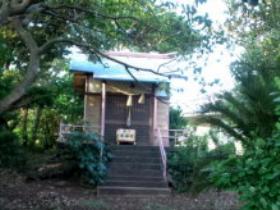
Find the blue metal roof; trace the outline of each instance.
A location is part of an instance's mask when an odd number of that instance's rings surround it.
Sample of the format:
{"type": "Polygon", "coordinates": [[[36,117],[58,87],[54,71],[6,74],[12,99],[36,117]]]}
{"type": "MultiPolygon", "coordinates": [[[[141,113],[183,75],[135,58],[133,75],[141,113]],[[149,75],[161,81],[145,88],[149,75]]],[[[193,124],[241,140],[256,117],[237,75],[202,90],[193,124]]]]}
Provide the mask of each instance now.
{"type": "MultiPolygon", "coordinates": [[[[87,61],[83,61],[73,60],[70,63],[70,71],[74,72],[78,72],[93,73],[95,79],[101,80],[122,81],[135,81],[135,80],[127,71],[123,65],[110,61],[106,61],[104,65],[100,63],[95,63],[87,61]]],[[[142,71],[138,71],[134,69],[130,69],[130,71],[137,80],[137,81],[141,82],[154,83],[169,83],[169,79],[166,77],[152,73],[153,72],[142,71]]]]}

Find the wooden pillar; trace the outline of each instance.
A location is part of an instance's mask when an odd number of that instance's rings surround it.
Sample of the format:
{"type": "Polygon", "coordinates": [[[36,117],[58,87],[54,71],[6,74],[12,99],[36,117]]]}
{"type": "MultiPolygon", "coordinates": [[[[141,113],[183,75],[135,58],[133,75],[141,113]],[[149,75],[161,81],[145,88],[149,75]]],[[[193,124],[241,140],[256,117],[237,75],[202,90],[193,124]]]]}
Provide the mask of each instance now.
{"type": "Polygon", "coordinates": [[[102,84],[102,98],[101,113],[101,136],[104,137],[105,135],[105,118],[106,102],[106,85],[104,81],[102,84]]]}
{"type": "Polygon", "coordinates": [[[153,133],[155,137],[157,126],[157,111],[158,103],[157,99],[155,95],[155,91],[154,93],[154,101],[153,105],[154,103],[153,112],[153,133]]]}
{"type": "Polygon", "coordinates": [[[88,93],[89,80],[88,77],[89,77],[87,74],[85,81],[84,100],[84,114],[83,118],[84,120],[84,124],[87,120],[87,115],[88,97],[87,93],[88,93]]]}

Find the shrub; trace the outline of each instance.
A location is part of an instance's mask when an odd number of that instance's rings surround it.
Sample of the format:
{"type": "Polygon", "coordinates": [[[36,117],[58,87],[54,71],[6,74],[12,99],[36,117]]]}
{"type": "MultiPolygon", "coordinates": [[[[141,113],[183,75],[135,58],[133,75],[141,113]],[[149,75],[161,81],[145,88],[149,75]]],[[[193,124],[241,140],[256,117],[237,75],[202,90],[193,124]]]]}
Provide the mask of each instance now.
{"type": "Polygon", "coordinates": [[[20,144],[17,136],[11,132],[7,130],[0,130],[0,167],[6,167],[11,168],[9,167],[20,169],[24,166],[26,159],[25,154],[21,145],[20,144]]]}
{"type": "Polygon", "coordinates": [[[102,182],[107,173],[107,169],[106,165],[110,158],[109,154],[106,147],[99,136],[96,134],[92,133],[72,132],[71,134],[67,135],[67,139],[66,150],[63,156],[67,158],[65,159],[71,160],[77,165],[80,170],[80,173],[85,180],[89,183],[95,185],[102,182]],[[102,157],[100,156],[102,151],[102,157]]]}
{"type": "Polygon", "coordinates": [[[226,159],[230,154],[235,154],[234,145],[231,143],[219,146],[214,150],[208,151],[206,137],[198,137],[192,136],[184,145],[176,148],[169,154],[168,163],[168,171],[172,178],[173,184],[176,190],[180,192],[187,192],[197,193],[214,185],[210,180],[210,176],[213,170],[212,165],[215,161],[220,160],[226,159]]]}
{"type": "Polygon", "coordinates": [[[176,147],[173,151],[171,151],[168,157],[168,171],[172,178],[173,184],[176,190],[180,192],[190,191],[196,181],[196,176],[200,167],[199,164],[200,160],[204,157],[207,152],[207,146],[204,140],[198,139],[191,139],[186,142],[183,146],[176,147]]]}
{"type": "Polygon", "coordinates": [[[232,156],[228,159],[217,164],[213,171],[212,178],[218,187],[225,189],[234,189],[239,193],[242,203],[244,203],[242,210],[279,210],[280,208],[280,156],[280,131],[271,138],[266,140],[259,138],[254,139],[254,144],[250,147],[245,149],[245,152],[243,156],[232,156]]]}

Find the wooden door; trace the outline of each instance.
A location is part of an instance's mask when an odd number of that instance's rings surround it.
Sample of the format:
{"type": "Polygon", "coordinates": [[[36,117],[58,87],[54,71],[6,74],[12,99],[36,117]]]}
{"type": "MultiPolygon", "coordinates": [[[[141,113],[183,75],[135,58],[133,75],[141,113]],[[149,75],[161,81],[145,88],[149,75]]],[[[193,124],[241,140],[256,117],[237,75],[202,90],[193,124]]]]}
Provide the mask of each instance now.
{"type": "Polygon", "coordinates": [[[136,130],[136,145],[149,145],[150,143],[152,123],[152,101],[150,96],[146,96],[144,104],[139,104],[138,101],[139,96],[133,96],[133,105],[131,108],[131,126],[127,127],[126,123],[128,115],[129,108],[126,106],[127,96],[123,95],[112,95],[108,94],[106,101],[106,108],[105,131],[105,141],[110,144],[116,144],[116,130],[119,128],[130,128],[136,130]]]}

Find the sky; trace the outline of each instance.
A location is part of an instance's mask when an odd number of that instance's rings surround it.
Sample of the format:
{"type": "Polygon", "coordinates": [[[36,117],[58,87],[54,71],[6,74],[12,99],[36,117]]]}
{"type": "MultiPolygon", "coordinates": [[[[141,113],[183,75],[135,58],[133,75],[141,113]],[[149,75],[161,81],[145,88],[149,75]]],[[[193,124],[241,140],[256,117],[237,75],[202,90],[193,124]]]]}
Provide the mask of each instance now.
{"type": "MultiPolygon", "coordinates": [[[[217,85],[205,87],[206,93],[201,93],[202,87],[196,79],[197,75],[193,74],[192,69],[188,68],[187,62],[180,62],[172,63],[171,66],[176,66],[182,69],[188,69],[183,72],[188,78],[188,80],[178,79],[171,79],[171,96],[170,101],[172,106],[176,107],[179,106],[185,115],[189,115],[193,114],[199,110],[200,106],[209,101],[214,99],[215,94],[220,93],[226,90],[231,90],[234,86],[234,80],[231,76],[229,68],[231,62],[234,61],[241,52],[239,47],[235,52],[231,52],[223,46],[217,46],[209,56],[206,64],[204,67],[204,59],[196,59],[195,62],[202,66],[202,72],[200,76],[204,78],[206,83],[209,83],[217,79],[220,81],[217,85]]],[[[201,5],[198,10],[201,14],[207,13],[213,22],[213,26],[217,28],[221,24],[225,21],[227,8],[223,0],[208,0],[206,4],[201,5]]],[[[78,50],[73,50],[73,57],[76,59],[85,59],[85,56],[79,54],[78,50]]],[[[184,3],[193,2],[193,0],[173,0],[179,3],[184,3]]],[[[150,62],[146,61],[147,65],[150,62]]],[[[141,63],[145,63],[142,60],[141,63]]]]}
{"type": "MultiPolygon", "coordinates": [[[[203,88],[195,78],[196,77],[191,70],[186,73],[189,79],[187,81],[179,80],[172,81],[171,84],[172,89],[173,89],[171,97],[171,105],[177,107],[175,106],[180,106],[186,115],[190,115],[198,111],[201,105],[208,102],[210,100],[214,100],[215,94],[220,93],[226,90],[231,90],[234,86],[234,80],[231,76],[229,68],[231,62],[235,60],[237,56],[241,53],[241,49],[237,48],[238,51],[232,52],[222,46],[219,46],[214,49],[214,52],[209,55],[208,60],[206,66],[203,66],[202,71],[201,77],[205,79],[206,83],[211,82],[216,79],[220,80],[219,84],[209,87],[204,88],[206,91],[206,93],[201,93],[201,89],[203,88]],[[182,87],[183,92],[177,92],[175,88],[182,87]]],[[[226,18],[227,7],[224,0],[208,0],[206,4],[201,5],[198,10],[200,14],[208,13],[209,17],[213,21],[213,25],[216,29],[221,24],[223,24],[226,18]]],[[[192,2],[192,0],[173,0],[181,3],[192,2]]],[[[197,63],[202,65],[205,62],[202,60],[195,60],[197,63]]]]}

